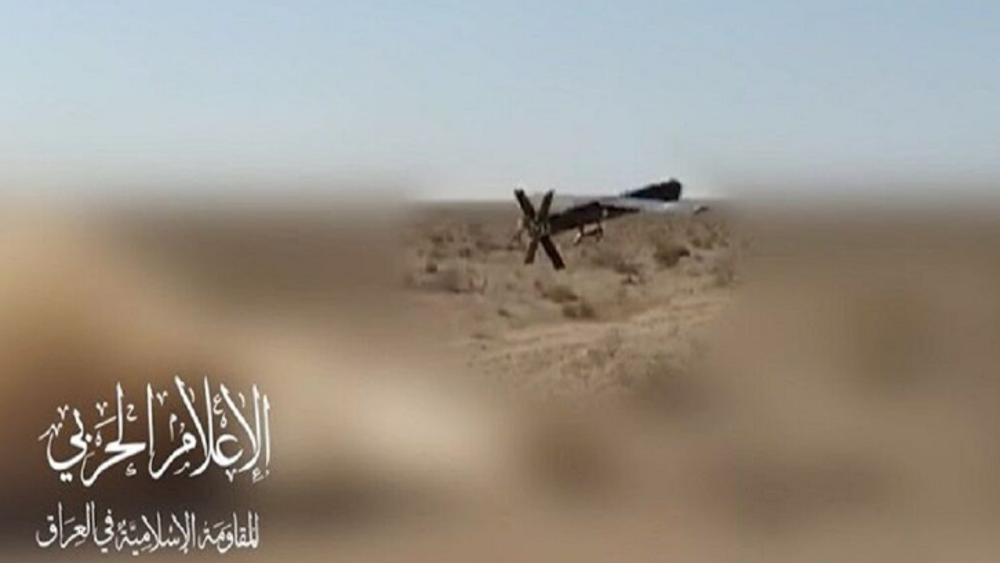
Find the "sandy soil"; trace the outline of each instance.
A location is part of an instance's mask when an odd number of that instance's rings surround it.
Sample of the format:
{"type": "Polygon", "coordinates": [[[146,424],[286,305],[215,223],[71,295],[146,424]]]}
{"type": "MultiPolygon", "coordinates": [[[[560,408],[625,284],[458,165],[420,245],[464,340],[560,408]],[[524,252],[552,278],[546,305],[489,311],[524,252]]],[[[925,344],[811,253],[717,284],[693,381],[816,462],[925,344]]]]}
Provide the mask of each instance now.
{"type": "MultiPolygon", "coordinates": [[[[994,286],[1000,263],[990,224],[945,218],[875,217],[847,224],[835,215],[745,224],[718,210],[694,218],[628,217],[609,224],[602,242],[558,240],[570,268],[555,273],[544,259],[523,266],[523,249],[510,242],[517,211],[512,204],[426,206],[401,214],[403,222],[373,233],[329,228],[331,217],[290,215],[274,223],[251,218],[103,221],[9,228],[0,260],[13,267],[0,280],[5,325],[0,342],[4,410],[13,422],[2,427],[0,438],[33,456],[1,466],[5,551],[21,559],[63,555],[32,550],[23,523],[36,520],[60,491],[50,480],[31,428],[44,427],[53,392],[83,401],[108,391],[117,379],[132,384],[181,367],[217,373],[234,384],[253,382],[268,390],[275,405],[276,476],[249,497],[265,515],[264,548],[236,559],[428,561],[894,561],[988,560],[1000,550],[993,533],[1000,520],[1000,489],[994,476],[1000,445],[995,439],[1000,295],[994,286]]],[[[182,489],[154,486],[103,491],[113,499],[160,502],[182,489]]],[[[208,508],[225,507],[230,497],[213,483],[182,492],[208,508]]]]}
{"type": "Polygon", "coordinates": [[[524,245],[510,239],[517,213],[502,204],[468,205],[426,211],[417,223],[406,232],[407,283],[434,314],[444,320],[448,331],[472,372],[530,387],[542,393],[594,397],[627,390],[649,361],[683,363],[698,350],[699,342],[729,304],[736,285],[736,261],[739,250],[719,212],[695,218],[629,217],[610,224],[602,241],[590,239],[573,246],[571,233],[557,239],[570,266],[564,273],[553,270],[542,253],[534,265],[523,265],[524,245]]]}

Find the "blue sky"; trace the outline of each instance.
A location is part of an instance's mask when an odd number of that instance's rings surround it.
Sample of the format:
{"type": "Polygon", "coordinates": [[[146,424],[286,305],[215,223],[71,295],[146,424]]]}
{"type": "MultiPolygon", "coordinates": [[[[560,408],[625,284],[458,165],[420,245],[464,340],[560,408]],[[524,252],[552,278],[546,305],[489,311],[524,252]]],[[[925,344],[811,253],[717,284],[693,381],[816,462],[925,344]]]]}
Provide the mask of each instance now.
{"type": "Polygon", "coordinates": [[[402,183],[424,197],[505,198],[514,182],[580,192],[622,189],[657,177],[680,176],[696,194],[730,194],[742,184],[823,181],[906,183],[912,179],[982,183],[1000,176],[1000,4],[995,1],[928,2],[920,0],[816,2],[782,0],[738,1],[329,1],[0,1],[0,182],[2,188],[181,190],[243,186],[330,185],[349,177],[379,177],[402,183]]]}

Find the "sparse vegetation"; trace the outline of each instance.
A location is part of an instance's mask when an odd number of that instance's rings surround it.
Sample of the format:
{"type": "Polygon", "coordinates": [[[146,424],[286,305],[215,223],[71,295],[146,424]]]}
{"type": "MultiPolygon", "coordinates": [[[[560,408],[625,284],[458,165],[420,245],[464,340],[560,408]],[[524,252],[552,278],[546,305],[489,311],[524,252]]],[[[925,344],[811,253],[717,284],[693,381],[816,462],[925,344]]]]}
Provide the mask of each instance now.
{"type": "Polygon", "coordinates": [[[434,282],[433,286],[437,289],[453,293],[460,293],[467,290],[469,286],[468,279],[458,270],[454,268],[450,268],[444,270],[438,271],[436,276],[432,278],[434,282]]]}
{"type": "Polygon", "coordinates": [[[428,238],[434,246],[442,246],[452,241],[452,236],[449,232],[439,230],[431,233],[428,238]]]}
{"type": "Polygon", "coordinates": [[[564,304],[574,302],[579,300],[579,296],[569,287],[563,284],[555,284],[553,285],[539,285],[538,288],[543,298],[558,304],[564,304]]]}
{"type": "Polygon", "coordinates": [[[484,254],[488,254],[492,252],[505,249],[505,245],[498,243],[486,234],[475,238],[474,243],[475,249],[484,254]]]}
{"type": "Polygon", "coordinates": [[[642,273],[639,265],[626,259],[620,251],[610,246],[602,246],[591,258],[591,263],[596,267],[609,269],[619,274],[629,276],[638,276],[642,273]]]}
{"type": "Polygon", "coordinates": [[[588,302],[582,299],[571,303],[563,304],[562,311],[563,316],[569,319],[584,320],[591,320],[597,318],[597,310],[588,302]]]}
{"type": "Polygon", "coordinates": [[[663,241],[659,243],[654,251],[653,257],[657,264],[664,268],[672,268],[677,265],[682,258],[691,256],[691,251],[684,245],[671,241],[663,241]]]}
{"type": "Polygon", "coordinates": [[[424,278],[420,286],[426,290],[458,294],[463,293],[484,292],[486,285],[485,278],[480,279],[471,271],[453,267],[435,269],[434,273],[424,278]]]}

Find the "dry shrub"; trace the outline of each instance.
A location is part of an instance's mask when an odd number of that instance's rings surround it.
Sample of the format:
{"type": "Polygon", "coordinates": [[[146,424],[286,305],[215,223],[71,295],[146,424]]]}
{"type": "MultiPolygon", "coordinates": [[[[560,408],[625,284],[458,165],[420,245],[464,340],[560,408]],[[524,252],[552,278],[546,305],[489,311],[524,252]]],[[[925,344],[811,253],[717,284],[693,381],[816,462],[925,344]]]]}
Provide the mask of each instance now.
{"type": "Polygon", "coordinates": [[[690,250],[684,245],[670,241],[666,241],[658,244],[654,252],[653,257],[657,264],[664,268],[672,268],[677,265],[681,258],[691,256],[690,250]]]}
{"type": "Polygon", "coordinates": [[[564,304],[562,308],[562,312],[563,316],[569,319],[580,320],[592,320],[597,318],[597,310],[588,302],[582,299],[578,301],[564,304]]]}
{"type": "Polygon", "coordinates": [[[439,273],[433,278],[433,285],[435,289],[456,293],[460,293],[466,290],[469,286],[469,280],[457,269],[452,268],[437,272],[439,273]]]}
{"type": "Polygon", "coordinates": [[[690,225],[687,230],[687,237],[692,247],[701,250],[706,250],[711,248],[714,242],[714,232],[705,225],[695,222],[690,225]]]}
{"type": "Polygon", "coordinates": [[[484,290],[486,284],[485,279],[477,280],[475,276],[468,271],[455,268],[448,268],[444,269],[439,269],[434,275],[430,276],[421,284],[423,288],[431,291],[435,291],[458,294],[463,293],[480,292],[484,290]]]}
{"type": "Polygon", "coordinates": [[[579,300],[579,296],[568,286],[561,284],[556,284],[547,286],[542,285],[538,287],[543,298],[558,304],[564,304],[574,302],[579,300]]]}
{"type": "Polygon", "coordinates": [[[621,275],[633,276],[637,276],[641,274],[641,270],[637,264],[626,259],[617,249],[607,246],[602,246],[591,258],[592,265],[599,268],[609,269],[621,275]]]}
{"type": "Polygon", "coordinates": [[[436,230],[430,234],[428,238],[434,246],[442,246],[452,242],[453,240],[453,235],[449,232],[441,230],[436,230]]]}
{"type": "Polygon", "coordinates": [[[488,254],[497,251],[506,249],[506,245],[499,243],[486,235],[483,235],[483,237],[474,239],[474,243],[475,249],[484,254],[488,254]]]}
{"type": "Polygon", "coordinates": [[[710,230],[692,240],[692,245],[696,248],[703,250],[710,250],[714,248],[718,242],[718,236],[714,231],[710,230]]]}
{"type": "Polygon", "coordinates": [[[627,273],[621,282],[623,286],[631,286],[640,285],[644,283],[644,278],[638,273],[627,273]]]}
{"type": "Polygon", "coordinates": [[[469,254],[471,256],[473,250],[477,251],[483,254],[488,254],[492,252],[504,249],[506,245],[497,242],[486,227],[480,222],[473,222],[468,225],[466,229],[468,237],[471,242],[471,246],[469,254]]]}

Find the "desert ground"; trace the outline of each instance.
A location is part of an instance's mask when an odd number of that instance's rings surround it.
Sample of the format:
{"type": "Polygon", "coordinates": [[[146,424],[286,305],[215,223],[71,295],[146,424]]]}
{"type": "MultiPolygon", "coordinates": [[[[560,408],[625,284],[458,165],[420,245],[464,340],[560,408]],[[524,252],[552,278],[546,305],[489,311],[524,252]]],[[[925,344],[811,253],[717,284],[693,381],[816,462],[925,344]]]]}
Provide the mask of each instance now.
{"type": "Polygon", "coordinates": [[[571,396],[581,400],[631,394],[644,383],[644,371],[687,362],[698,352],[699,344],[730,302],[736,283],[738,247],[720,213],[678,218],[636,216],[608,224],[603,240],[587,239],[574,246],[572,232],[558,238],[569,268],[562,272],[554,270],[541,252],[534,265],[523,264],[526,241],[511,240],[518,212],[503,204],[466,204],[425,211],[407,233],[405,282],[417,298],[445,322],[444,330],[474,373],[546,394],[571,396]]]}
{"type": "Polygon", "coordinates": [[[543,257],[524,266],[523,248],[510,239],[518,213],[512,203],[419,204],[369,222],[352,215],[297,210],[236,213],[116,210],[78,216],[18,214],[7,223],[0,286],[3,440],[22,453],[1,465],[2,559],[100,559],[95,552],[48,553],[33,546],[34,530],[56,499],[105,498],[128,510],[183,501],[212,511],[240,495],[262,511],[262,549],[229,557],[254,561],[877,561],[995,560],[1000,507],[996,337],[1000,332],[999,258],[991,222],[935,216],[874,216],[845,223],[840,215],[799,213],[753,220],[728,201],[697,217],[632,216],[608,224],[603,241],[558,239],[569,268],[556,273],[543,257]],[[216,481],[110,484],[104,490],[65,490],[48,470],[37,438],[59,401],[91,402],[121,380],[126,387],[164,380],[176,373],[210,373],[234,385],[256,383],[273,398],[275,456],[272,477],[246,491],[216,481]]]}

